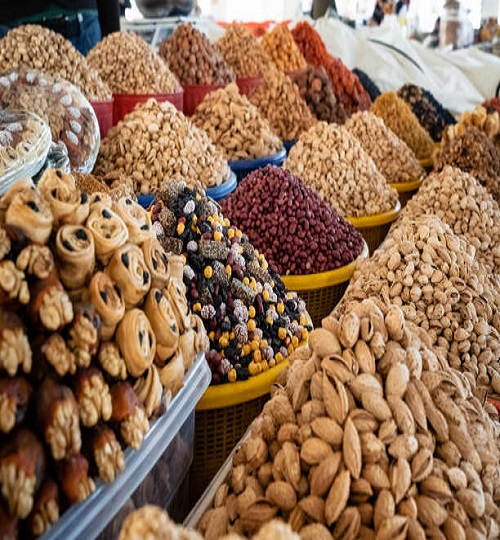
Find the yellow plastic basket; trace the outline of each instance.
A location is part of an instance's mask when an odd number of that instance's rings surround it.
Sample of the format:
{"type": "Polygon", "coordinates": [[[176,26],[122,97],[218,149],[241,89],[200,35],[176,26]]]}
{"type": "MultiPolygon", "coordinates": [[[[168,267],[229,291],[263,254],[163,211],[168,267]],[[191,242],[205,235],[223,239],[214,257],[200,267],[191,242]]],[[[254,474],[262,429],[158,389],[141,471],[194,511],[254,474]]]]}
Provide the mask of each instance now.
{"type": "Polygon", "coordinates": [[[423,181],[423,177],[412,181],[397,183],[393,183],[389,185],[398,191],[399,199],[402,208],[407,204],[407,203],[419,189],[423,181]]]}
{"type": "Polygon", "coordinates": [[[368,246],[370,254],[380,245],[385,238],[391,225],[398,217],[401,210],[401,203],[398,201],[394,209],[385,213],[368,216],[354,217],[347,217],[346,220],[350,222],[362,234],[368,246]]]}
{"type": "Polygon", "coordinates": [[[355,270],[359,260],[367,258],[369,254],[368,246],[365,241],[362,252],[356,260],[345,266],[337,269],[321,273],[304,275],[282,275],[281,278],[288,290],[295,291],[305,301],[308,313],[311,317],[314,327],[319,327],[323,318],[329,315],[341,299],[347,287],[349,281],[355,270]]]}

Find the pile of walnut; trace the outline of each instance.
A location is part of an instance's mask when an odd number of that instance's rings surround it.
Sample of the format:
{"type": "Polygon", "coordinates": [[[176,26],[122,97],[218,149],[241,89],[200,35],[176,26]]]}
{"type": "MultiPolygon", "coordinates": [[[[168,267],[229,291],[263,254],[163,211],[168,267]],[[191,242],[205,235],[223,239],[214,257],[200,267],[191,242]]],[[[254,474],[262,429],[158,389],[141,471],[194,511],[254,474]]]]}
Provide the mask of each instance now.
{"type": "Polygon", "coordinates": [[[250,100],[261,112],[267,119],[275,132],[285,141],[292,141],[297,139],[301,133],[312,127],[318,121],[315,117],[300,94],[298,87],[284,74],[275,69],[266,73],[263,81],[251,95],[250,100]]]}
{"type": "Polygon", "coordinates": [[[216,492],[212,506],[199,521],[198,528],[207,540],[218,538],[227,533],[251,535],[270,520],[278,517],[287,522],[304,539],[334,538],[423,539],[427,537],[452,539],[473,538],[497,538],[499,534],[500,471],[496,427],[477,398],[473,397],[467,379],[447,365],[446,359],[438,352],[433,352],[428,334],[405,319],[402,310],[394,305],[383,310],[370,300],[353,303],[341,318],[333,315],[323,321],[323,327],[311,333],[308,347],[296,350],[286,377],[286,387],[277,390],[251,428],[251,434],[236,452],[229,478],[216,492]]]}
{"type": "Polygon", "coordinates": [[[195,126],[170,103],[159,103],[152,99],[140,105],[109,131],[107,136],[102,142],[94,171],[96,175],[106,176],[109,181],[124,175],[133,179],[135,193],[151,193],[161,189],[171,178],[184,179],[190,188],[200,182],[206,187],[212,187],[220,184],[229,178],[230,169],[220,150],[213,145],[206,133],[195,126]]]}
{"type": "Polygon", "coordinates": [[[289,71],[296,71],[307,67],[306,61],[294,40],[291,32],[287,26],[283,24],[277,24],[271,31],[266,33],[262,38],[261,43],[264,49],[269,55],[278,69],[284,72],[289,71]]]}
{"type": "Polygon", "coordinates": [[[195,360],[197,352],[207,346],[203,323],[189,311],[182,281],[183,260],[167,256],[153,234],[149,214],[131,199],[123,198],[114,203],[106,193],[85,194],[77,190],[73,177],[50,168],[45,172],[36,188],[28,180],[15,185],[0,201],[0,537],[17,538],[17,530],[37,536],[48,530],[67,506],[86,499],[95,489],[94,479],[111,482],[124,468],[124,446],[139,448],[149,427],[149,421],[164,412],[171,399],[183,385],[185,372],[195,360]]]}
{"type": "Polygon", "coordinates": [[[191,120],[197,127],[205,131],[216,146],[223,152],[225,159],[234,161],[252,159],[270,156],[280,151],[283,145],[280,139],[272,130],[267,120],[262,116],[257,108],[249,102],[246,96],[241,96],[235,82],[222,89],[209,93],[197,108],[191,120]]]}
{"type": "Polygon", "coordinates": [[[136,34],[131,32],[115,32],[105,37],[88,53],[87,60],[91,67],[98,71],[103,80],[107,83],[113,93],[118,94],[147,94],[174,93],[182,91],[180,84],[176,77],[169,69],[167,65],[159,55],[152,51],[148,43],[136,34]]]}
{"type": "Polygon", "coordinates": [[[360,142],[343,126],[318,122],[314,127],[301,135],[298,141],[292,148],[283,166],[302,179],[309,187],[315,191],[327,202],[344,216],[351,217],[379,214],[395,208],[398,201],[398,192],[389,186],[386,179],[379,173],[373,161],[362,147],[360,142]]]}
{"type": "Polygon", "coordinates": [[[84,56],[77,51],[70,42],[61,35],[53,31],[37,25],[26,25],[10,30],[6,36],[0,40],[0,70],[24,67],[42,70],[49,72],[56,73],[79,88],[89,101],[105,101],[111,99],[111,91],[100,77],[97,71],[90,67],[84,56]]]}

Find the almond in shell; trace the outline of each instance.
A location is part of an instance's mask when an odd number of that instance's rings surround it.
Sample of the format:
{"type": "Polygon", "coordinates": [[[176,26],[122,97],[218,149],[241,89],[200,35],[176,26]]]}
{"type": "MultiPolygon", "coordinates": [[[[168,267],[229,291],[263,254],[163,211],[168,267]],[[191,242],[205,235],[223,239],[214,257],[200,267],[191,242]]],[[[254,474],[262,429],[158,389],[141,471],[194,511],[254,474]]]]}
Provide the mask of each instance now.
{"type": "Polygon", "coordinates": [[[363,462],[368,463],[377,463],[380,461],[386,450],[384,443],[374,434],[370,432],[364,432],[366,433],[361,433],[360,438],[362,456],[363,462]]]}
{"type": "Polygon", "coordinates": [[[349,416],[353,422],[357,429],[358,433],[369,432],[375,432],[379,426],[378,422],[372,414],[367,411],[363,409],[354,409],[350,411],[349,416]]]}
{"type": "Polygon", "coordinates": [[[325,514],[326,524],[330,526],[337,521],[347,504],[350,492],[351,476],[349,470],[344,470],[338,474],[331,487],[325,503],[325,514]]]}
{"type": "Polygon", "coordinates": [[[423,480],[432,473],[433,467],[433,455],[431,451],[426,448],[421,448],[413,458],[411,463],[412,481],[417,483],[423,480]]]}
{"type": "Polygon", "coordinates": [[[380,422],[391,419],[393,415],[387,401],[380,394],[373,392],[366,392],[361,395],[361,401],[363,408],[369,412],[380,422]]]}
{"type": "Polygon", "coordinates": [[[425,527],[440,527],[445,521],[448,516],[448,514],[444,507],[439,504],[435,499],[424,495],[417,495],[415,498],[418,510],[418,519],[425,527]]]}
{"type": "Polygon", "coordinates": [[[323,524],[319,523],[312,523],[300,529],[300,540],[332,540],[332,536],[330,532],[323,524]]]}
{"type": "Polygon", "coordinates": [[[390,489],[390,481],[388,476],[386,472],[379,464],[375,463],[368,463],[364,465],[362,472],[362,477],[366,479],[370,483],[374,489],[378,490],[383,489],[390,489]]]}
{"type": "Polygon", "coordinates": [[[373,523],[375,530],[378,530],[382,522],[386,519],[395,516],[395,504],[394,499],[390,491],[386,489],[382,489],[379,493],[374,506],[373,523]]]}
{"type": "Polygon", "coordinates": [[[408,518],[404,516],[396,515],[383,520],[376,533],[376,540],[403,540],[406,538],[408,529],[408,518]]]}
{"type": "Polygon", "coordinates": [[[349,403],[346,390],[343,384],[338,381],[334,381],[334,385],[329,379],[325,372],[323,378],[323,398],[326,411],[328,415],[340,425],[342,426],[349,411],[349,403]]]}
{"type": "Polygon", "coordinates": [[[340,516],[336,524],[333,534],[333,538],[336,540],[356,540],[361,524],[361,518],[357,508],[355,507],[347,507],[340,516]]]}
{"type": "Polygon", "coordinates": [[[252,534],[256,532],[265,524],[272,520],[276,515],[279,508],[266,499],[262,498],[256,500],[253,504],[246,508],[240,517],[241,526],[243,531],[252,534]]]}
{"type": "Polygon", "coordinates": [[[390,472],[390,480],[392,491],[396,504],[398,504],[405,496],[409,489],[412,481],[410,465],[406,459],[401,458],[391,465],[390,472]]]}
{"type": "Polygon", "coordinates": [[[282,472],[286,480],[292,485],[294,489],[298,490],[301,474],[300,457],[297,448],[294,443],[286,442],[282,445],[283,461],[283,467],[282,472]]]}
{"type": "Polygon", "coordinates": [[[341,353],[341,346],[335,334],[324,328],[316,328],[310,333],[308,341],[309,348],[320,358],[341,353]]]}
{"type": "Polygon", "coordinates": [[[302,445],[300,453],[300,457],[306,464],[310,465],[314,465],[318,464],[322,461],[327,457],[333,453],[331,446],[327,443],[321,439],[316,437],[313,437],[306,440],[302,445]]]}
{"type": "Polygon", "coordinates": [[[385,381],[385,392],[387,396],[393,396],[402,399],[406,391],[407,385],[410,377],[410,373],[407,367],[404,363],[396,363],[390,368],[385,381]]]}
{"type": "Polygon", "coordinates": [[[360,478],[351,482],[351,489],[350,500],[354,503],[360,504],[365,502],[373,496],[373,490],[370,484],[365,478],[360,478]]]}
{"type": "Polygon", "coordinates": [[[322,497],[329,491],[332,484],[338,473],[342,457],[340,452],[335,452],[330,456],[323,460],[317,467],[312,470],[310,477],[310,490],[312,495],[316,495],[322,497]]]}
{"type": "Polygon", "coordinates": [[[288,512],[292,510],[296,506],[297,500],[295,491],[291,485],[286,482],[279,481],[270,483],[266,490],[266,498],[283,511],[288,512]]]}
{"type": "Polygon", "coordinates": [[[346,466],[354,479],[358,479],[360,477],[362,465],[362,455],[360,438],[355,426],[351,419],[348,417],[344,425],[344,434],[342,447],[343,451],[343,458],[346,466]]]}
{"type": "Polygon", "coordinates": [[[339,336],[340,342],[344,348],[352,348],[356,343],[358,339],[360,330],[360,322],[359,317],[352,311],[350,311],[341,317],[340,321],[340,331],[339,336]]]}
{"type": "Polygon", "coordinates": [[[360,371],[366,373],[370,374],[374,374],[376,370],[375,359],[374,354],[365,341],[359,339],[354,346],[354,354],[360,371]]]}
{"type": "Polygon", "coordinates": [[[344,436],[342,427],[329,417],[317,417],[311,423],[311,427],[314,434],[321,439],[334,447],[340,447],[344,436]]]}
{"type": "Polygon", "coordinates": [[[301,499],[298,503],[300,507],[308,517],[310,520],[321,523],[324,522],[324,517],[325,503],[323,499],[317,496],[311,495],[301,499]]]}

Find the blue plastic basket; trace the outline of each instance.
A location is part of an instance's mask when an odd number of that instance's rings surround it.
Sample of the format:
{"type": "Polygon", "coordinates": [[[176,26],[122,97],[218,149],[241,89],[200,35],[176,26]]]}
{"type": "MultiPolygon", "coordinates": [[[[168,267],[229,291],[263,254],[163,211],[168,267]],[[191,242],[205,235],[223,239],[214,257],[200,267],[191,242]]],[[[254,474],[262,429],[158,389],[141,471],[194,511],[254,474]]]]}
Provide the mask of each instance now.
{"type": "Polygon", "coordinates": [[[296,140],[287,140],[289,141],[284,141],[284,146],[287,153],[287,156],[293,146],[296,144],[296,140]]]}
{"type": "Polygon", "coordinates": [[[155,198],[155,195],[151,194],[138,194],[137,197],[137,201],[143,208],[148,209],[149,209],[153,202],[155,198]]]}
{"type": "Polygon", "coordinates": [[[233,172],[231,172],[230,177],[225,182],[220,185],[213,188],[208,188],[205,190],[207,195],[216,201],[223,200],[229,194],[233,192],[236,188],[238,184],[236,174],[233,172]]]}
{"type": "Polygon", "coordinates": [[[266,166],[267,165],[272,165],[281,166],[286,158],[286,150],[284,146],[278,153],[267,157],[249,160],[229,161],[229,165],[231,169],[236,175],[238,182],[253,171],[266,166]]]}

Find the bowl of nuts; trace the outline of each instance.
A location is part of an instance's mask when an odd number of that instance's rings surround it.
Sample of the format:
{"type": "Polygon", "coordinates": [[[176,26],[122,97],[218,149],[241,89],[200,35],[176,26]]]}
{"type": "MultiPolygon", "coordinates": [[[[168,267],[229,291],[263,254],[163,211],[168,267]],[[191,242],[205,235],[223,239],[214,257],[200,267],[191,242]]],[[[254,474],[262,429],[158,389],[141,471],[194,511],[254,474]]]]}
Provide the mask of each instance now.
{"type": "Polygon", "coordinates": [[[245,160],[229,161],[228,163],[232,171],[236,174],[238,181],[240,181],[253,171],[269,165],[281,166],[285,160],[287,153],[284,146],[279,152],[270,156],[261,158],[245,160]]]}
{"type": "Polygon", "coordinates": [[[183,112],[184,104],[183,90],[178,92],[155,94],[114,94],[113,111],[113,125],[115,125],[129,113],[133,111],[138,103],[146,103],[150,98],[154,98],[159,103],[164,102],[168,102],[174,105],[178,111],[183,112]]]}
{"type": "Polygon", "coordinates": [[[249,77],[237,78],[236,82],[241,94],[249,96],[257,89],[262,82],[264,78],[260,75],[249,77]]]}
{"type": "Polygon", "coordinates": [[[204,99],[206,95],[218,89],[226,87],[226,83],[218,83],[216,84],[194,84],[196,85],[187,84],[183,85],[184,91],[184,114],[187,116],[192,116],[198,106],[204,99]]]}

